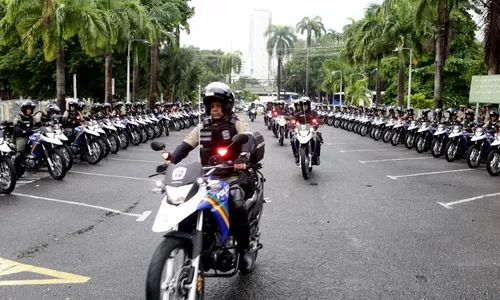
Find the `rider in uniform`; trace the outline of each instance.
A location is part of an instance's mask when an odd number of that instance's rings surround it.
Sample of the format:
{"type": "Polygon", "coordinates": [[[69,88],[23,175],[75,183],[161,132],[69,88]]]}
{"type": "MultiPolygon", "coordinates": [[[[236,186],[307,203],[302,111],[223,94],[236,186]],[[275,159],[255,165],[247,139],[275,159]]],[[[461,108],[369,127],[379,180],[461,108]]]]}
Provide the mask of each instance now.
{"type": "Polygon", "coordinates": [[[32,129],[34,124],[33,113],[35,105],[32,101],[28,100],[22,102],[21,107],[21,113],[15,116],[13,120],[14,131],[14,135],[16,146],[16,150],[17,152],[15,160],[16,168],[21,162],[21,158],[24,154],[29,137],[32,133],[32,129]]]}
{"type": "MultiPolygon", "coordinates": [[[[202,96],[206,111],[211,116],[199,124],[171,154],[171,162],[176,164],[185,158],[189,152],[198,146],[199,140],[202,147],[200,152],[202,165],[209,165],[209,158],[217,154],[216,149],[227,146],[232,142],[231,138],[237,134],[248,134],[249,141],[241,146],[241,152],[235,151],[228,151],[229,159],[234,161],[234,170],[245,170],[250,157],[250,153],[256,144],[253,134],[245,121],[237,118],[232,111],[235,100],[234,94],[228,85],[218,82],[213,82],[204,89],[202,96]]],[[[233,172],[223,179],[231,183],[230,198],[229,202],[231,229],[242,253],[242,261],[241,268],[248,272],[253,269],[255,258],[249,244],[250,238],[249,218],[245,200],[251,196],[252,190],[248,188],[250,184],[248,178],[236,176],[233,172]]]]}
{"type": "MultiPolygon", "coordinates": [[[[312,158],[312,165],[320,165],[320,152],[323,141],[321,133],[317,131],[319,123],[318,112],[311,110],[311,100],[306,100],[301,102],[303,109],[303,111],[296,113],[293,117],[293,119],[298,126],[299,123],[304,124],[310,124],[315,128],[316,132],[316,151],[312,158]]],[[[295,146],[295,141],[296,137],[294,135],[292,144],[292,148],[295,158],[295,162],[298,166],[299,160],[299,153],[295,146]]]]}

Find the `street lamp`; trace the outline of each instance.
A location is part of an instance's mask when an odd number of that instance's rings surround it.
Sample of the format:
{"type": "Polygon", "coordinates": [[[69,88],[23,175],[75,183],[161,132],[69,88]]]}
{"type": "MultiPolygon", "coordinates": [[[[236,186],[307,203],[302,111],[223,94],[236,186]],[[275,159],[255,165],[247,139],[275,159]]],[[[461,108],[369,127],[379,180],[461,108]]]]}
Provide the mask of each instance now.
{"type": "Polygon", "coordinates": [[[412,74],[412,49],[410,48],[399,48],[397,47],[392,51],[399,52],[403,50],[408,50],[410,51],[410,55],[409,74],[409,78],[408,95],[408,100],[407,107],[410,108],[411,104],[411,92],[412,74]]]}
{"type": "Polygon", "coordinates": [[[343,97],[342,92],[343,87],[342,78],[342,71],[333,71],[332,74],[333,76],[336,73],[340,73],[340,90],[339,105],[342,106],[342,95],[343,97]]]}
{"type": "Polygon", "coordinates": [[[127,63],[127,103],[130,103],[130,53],[131,43],[135,41],[142,42],[147,44],[149,43],[147,40],[143,39],[133,39],[128,42],[128,46],[127,63]]]}

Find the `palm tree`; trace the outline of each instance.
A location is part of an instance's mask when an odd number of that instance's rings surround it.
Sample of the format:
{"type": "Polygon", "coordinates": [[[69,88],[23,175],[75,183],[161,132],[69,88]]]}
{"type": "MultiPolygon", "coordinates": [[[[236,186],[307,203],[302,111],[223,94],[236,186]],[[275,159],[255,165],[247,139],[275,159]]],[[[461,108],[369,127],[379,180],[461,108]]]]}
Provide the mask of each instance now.
{"type": "Polygon", "coordinates": [[[151,45],[150,85],[149,98],[149,107],[153,107],[156,101],[157,91],[157,76],[158,54],[158,48],[161,43],[166,43],[170,48],[174,45],[179,46],[175,44],[176,38],[172,31],[176,24],[180,22],[181,18],[181,14],[175,3],[171,2],[166,2],[159,0],[150,1],[148,17],[150,21],[150,35],[149,37],[151,45]]]}
{"type": "Polygon", "coordinates": [[[490,75],[499,73],[500,53],[500,0],[488,0],[481,3],[483,12],[482,17],[484,25],[484,46],[485,60],[488,67],[488,74],[490,75]]]}
{"type": "Polygon", "coordinates": [[[242,55],[243,55],[240,51],[236,51],[232,53],[227,53],[222,56],[219,57],[217,63],[221,72],[224,76],[228,75],[228,83],[231,84],[232,82],[231,78],[233,70],[235,74],[237,74],[241,72],[242,64],[242,55]]]}
{"type": "Polygon", "coordinates": [[[112,63],[113,49],[117,47],[120,51],[124,51],[129,40],[133,39],[134,28],[143,32],[147,24],[147,12],[144,6],[141,5],[139,0],[99,0],[97,4],[98,8],[106,13],[108,17],[108,29],[109,35],[106,40],[104,48],[105,52],[105,102],[111,103],[113,99],[112,90],[112,80],[113,76],[112,71],[112,63]]]}
{"type": "Polygon", "coordinates": [[[297,41],[297,38],[292,27],[288,26],[278,25],[270,25],[266,32],[263,36],[268,38],[267,45],[267,49],[270,56],[275,56],[278,58],[277,73],[277,99],[280,100],[281,75],[282,63],[283,58],[287,57],[291,52],[295,42],[297,41]]]}
{"type": "Polygon", "coordinates": [[[444,76],[444,65],[449,54],[451,31],[450,13],[458,6],[458,2],[464,0],[417,0],[415,19],[417,29],[422,30],[426,22],[430,22],[436,24],[434,29],[435,47],[435,71],[434,94],[434,108],[442,108],[443,104],[444,76]]]}
{"type": "Polygon", "coordinates": [[[306,95],[309,95],[309,60],[310,50],[312,43],[313,33],[315,38],[319,38],[325,32],[325,28],[322,22],[321,17],[317,16],[311,19],[308,17],[304,17],[296,26],[297,32],[303,33],[306,32],[307,51],[306,64],[306,95]]]}
{"type": "Polygon", "coordinates": [[[65,77],[64,41],[78,35],[84,50],[90,53],[95,46],[102,47],[107,37],[106,16],[103,12],[98,10],[93,0],[13,0],[7,3],[5,16],[0,22],[0,30],[2,34],[2,42],[7,43],[20,37],[23,48],[30,54],[40,40],[42,40],[45,59],[50,62],[56,59],[56,90],[58,106],[64,111],[66,106],[65,77]]]}

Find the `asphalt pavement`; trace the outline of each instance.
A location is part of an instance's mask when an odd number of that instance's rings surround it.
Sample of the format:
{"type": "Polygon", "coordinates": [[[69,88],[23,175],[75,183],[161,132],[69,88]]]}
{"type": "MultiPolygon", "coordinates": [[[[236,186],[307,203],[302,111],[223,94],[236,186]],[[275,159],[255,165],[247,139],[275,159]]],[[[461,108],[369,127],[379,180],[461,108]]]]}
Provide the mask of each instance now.
{"type": "MultiPolygon", "coordinates": [[[[266,152],[263,172],[267,179],[264,195],[273,201],[265,206],[261,227],[263,248],[259,253],[256,268],[252,274],[218,279],[207,278],[206,299],[500,299],[499,268],[500,191],[499,178],[491,177],[484,169],[470,170],[463,160],[452,163],[410,150],[401,145],[397,147],[328,126],[321,128],[325,142],[322,149],[321,166],[314,167],[312,179],[305,181],[294,162],[288,139],[281,148],[260,117],[250,125],[254,131],[260,131],[266,139],[266,152]]],[[[147,269],[153,253],[163,236],[150,231],[162,198],[150,192],[155,182],[147,177],[161,161],[160,155],[150,150],[148,143],[112,154],[95,167],[78,161],[63,181],[54,181],[46,172],[28,173],[12,194],[0,197],[0,299],[143,299],[147,269]]],[[[188,134],[189,129],[158,138],[172,150],[188,134]]],[[[194,161],[198,157],[194,150],[186,160],[194,161]]]]}

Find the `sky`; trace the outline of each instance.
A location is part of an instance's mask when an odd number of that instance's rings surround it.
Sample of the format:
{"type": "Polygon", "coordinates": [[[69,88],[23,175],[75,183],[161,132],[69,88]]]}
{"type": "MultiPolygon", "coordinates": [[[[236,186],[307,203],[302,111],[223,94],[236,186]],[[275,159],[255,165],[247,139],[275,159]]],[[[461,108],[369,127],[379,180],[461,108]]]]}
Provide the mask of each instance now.
{"type": "Polygon", "coordinates": [[[341,33],[344,25],[350,23],[349,18],[360,19],[364,15],[364,11],[369,3],[381,3],[382,0],[347,0],[342,1],[308,0],[304,1],[292,0],[192,0],[189,4],[195,8],[195,16],[189,20],[191,33],[187,36],[186,32],[181,35],[181,45],[192,45],[204,49],[220,49],[226,52],[240,50],[244,55],[248,54],[250,14],[256,9],[269,10],[272,14],[272,23],[295,26],[304,16],[312,17],[321,16],[326,29],[333,29],[341,33]]]}

